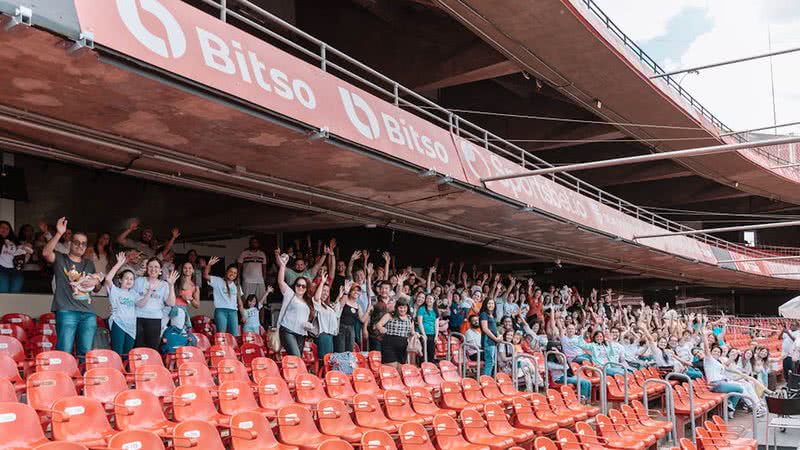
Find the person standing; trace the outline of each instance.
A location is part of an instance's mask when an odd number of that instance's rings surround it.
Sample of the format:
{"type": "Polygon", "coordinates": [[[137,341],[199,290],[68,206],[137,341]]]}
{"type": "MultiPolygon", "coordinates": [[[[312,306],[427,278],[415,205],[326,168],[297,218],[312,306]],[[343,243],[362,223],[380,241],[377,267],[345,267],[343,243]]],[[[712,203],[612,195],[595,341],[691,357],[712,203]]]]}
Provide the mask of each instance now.
{"type": "Polygon", "coordinates": [[[782,361],[782,366],[784,379],[788,384],[789,378],[789,373],[792,372],[796,373],[795,364],[793,357],[793,351],[795,342],[800,336],[800,331],[798,331],[798,326],[797,322],[792,322],[790,328],[783,329],[781,333],[782,339],[782,349],[781,353],[782,361]]]}
{"type": "Polygon", "coordinates": [[[292,287],[285,281],[287,258],[276,248],[275,256],[279,269],[277,280],[283,299],[281,309],[278,316],[279,335],[282,347],[286,350],[287,354],[301,357],[308,331],[313,329],[312,321],[315,315],[315,310],[309,290],[310,280],[303,276],[296,278],[292,287]]]}
{"type": "Polygon", "coordinates": [[[243,304],[241,294],[241,288],[237,285],[236,281],[239,275],[238,268],[235,264],[230,264],[226,269],[224,278],[210,275],[211,267],[221,260],[217,256],[212,256],[209,260],[203,272],[204,279],[207,280],[212,290],[212,294],[215,308],[214,315],[215,324],[218,332],[226,332],[239,337],[239,310],[243,309],[243,304]]]}
{"type": "Polygon", "coordinates": [[[431,294],[426,294],[423,305],[416,310],[417,323],[420,333],[425,335],[426,357],[426,362],[434,362],[435,352],[435,342],[438,335],[438,312],[435,306],[435,297],[431,294]]]}
{"type": "Polygon", "coordinates": [[[267,257],[260,247],[260,241],[255,237],[251,237],[249,241],[249,247],[240,253],[237,261],[242,280],[241,283],[244,298],[252,294],[258,299],[262,298],[266,290],[265,282],[267,267],[267,257]]]}
{"type": "Polygon", "coordinates": [[[497,351],[497,345],[502,341],[498,334],[497,325],[494,317],[496,304],[494,298],[490,298],[481,305],[479,316],[480,325],[482,333],[482,340],[481,347],[483,350],[485,364],[483,370],[483,375],[493,376],[495,362],[497,351]]]}
{"type": "Polygon", "coordinates": [[[77,343],[77,355],[82,358],[92,347],[96,329],[96,316],[91,305],[91,293],[98,290],[103,276],[95,273],[93,260],[83,257],[88,245],[87,235],[82,232],[74,232],[68,254],[59,253],[54,250],[66,232],[68,221],[64,216],[57,220],[55,235],[51,237],[43,249],[43,258],[54,267],[55,286],[51,311],[56,313],[56,331],[58,338],[55,349],[72,353],[73,345],[77,343]]]}
{"type": "Polygon", "coordinates": [[[104,281],[105,288],[107,292],[112,311],[109,321],[111,325],[111,348],[124,359],[134,346],[136,334],[136,307],[143,307],[148,300],[148,296],[141,297],[132,289],[135,281],[135,274],[129,270],[119,271],[126,262],[125,253],[120,251],[116,258],[116,262],[107,274],[104,281]],[[119,288],[114,283],[114,278],[119,272],[119,288]]]}
{"type": "Polygon", "coordinates": [[[174,270],[166,281],[162,279],[162,270],[161,261],[156,257],[151,257],[146,264],[146,275],[135,279],[133,289],[142,300],[136,307],[136,324],[135,347],[148,347],[158,351],[161,343],[162,321],[165,306],[174,306],[176,300],[174,285],[179,273],[174,270]]]}
{"type": "Polygon", "coordinates": [[[18,293],[22,291],[23,283],[23,275],[22,270],[25,263],[33,252],[33,248],[31,244],[18,242],[15,236],[10,223],[6,221],[0,221],[0,245],[1,249],[0,256],[0,293],[18,293]]]}

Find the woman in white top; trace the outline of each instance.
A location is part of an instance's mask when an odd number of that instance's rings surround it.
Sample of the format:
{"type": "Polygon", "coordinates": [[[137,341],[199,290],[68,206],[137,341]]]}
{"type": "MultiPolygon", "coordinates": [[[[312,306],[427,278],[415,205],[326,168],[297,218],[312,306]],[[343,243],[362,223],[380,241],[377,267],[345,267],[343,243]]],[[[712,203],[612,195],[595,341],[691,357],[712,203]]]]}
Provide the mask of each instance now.
{"type": "Polygon", "coordinates": [[[161,262],[157,257],[151,257],[146,264],[146,275],[135,280],[133,289],[139,297],[148,296],[148,300],[136,308],[136,332],[135,347],[147,347],[159,350],[164,306],[175,306],[175,297],[174,284],[178,274],[173,271],[167,281],[161,280],[161,262]]]}
{"type": "Polygon", "coordinates": [[[6,221],[0,221],[0,293],[17,293],[22,291],[23,281],[23,276],[22,269],[25,263],[33,252],[32,245],[24,243],[20,244],[17,241],[10,223],[6,221]]]}
{"type": "Polygon", "coordinates": [[[339,330],[339,317],[342,309],[339,304],[333,305],[330,302],[330,286],[327,282],[329,277],[326,272],[321,275],[321,282],[315,293],[313,302],[316,314],[316,318],[318,325],[318,334],[316,340],[319,358],[323,359],[325,355],[334,351],[334,341],[338,334],[339,330]]]}
{"type": "Polygon", "coordinates": [[[112,311],[109,321],[111,325],[111,348],[126,360],[128,352],[133,348],[135,342],[137,323],[136,308],[144,306],[149,300],[149,292],[140,297],[134,289],[135,275],[131,270],[124,270],[120,272],[120,268],[126,263],[125,252],[117,254],[116,263],[108,272],[104,281],[104,287],[107,292],[112,311]],[[114,283],[114,278],[119,272],[119,288],[114,283]]]}
{"type": "Polygon", "coordinates": [[[278,317],[279,333],[281,344],[289,355],[301,356],[308,330],[313,329],[311,322],[314,318],[315,312],[313,301],[309,293],[310,281],[302,275],[294,280],[293,286],[289,286],[285,280],[286,266],[287,260],[280,254],[280,249],[276,249],[275,255],[279,270],[277,279],[283,298],[281,309],[278,317]]]}
{"type": "MultiPolygon", "coordinates": [[[[705,355],[703,361],[704,372],[708,383],[711,386],[712,392],[723,393],[739,393],[744,395],[745,402],[754,410],[756,417],[763,417],[766,413],[766,407],[762,404],[761,400],[756,393],[752,384],[744,382],[738,382],[728,379],[721,348],[716,344],[709,346],[709,341],[708,336],[714,334],[709,330],[705,330],[703,342],[705,355]]],[[[739,397],[731,397],[728,406],[730,413],[734,412],[739,401],[739,397]]]]}

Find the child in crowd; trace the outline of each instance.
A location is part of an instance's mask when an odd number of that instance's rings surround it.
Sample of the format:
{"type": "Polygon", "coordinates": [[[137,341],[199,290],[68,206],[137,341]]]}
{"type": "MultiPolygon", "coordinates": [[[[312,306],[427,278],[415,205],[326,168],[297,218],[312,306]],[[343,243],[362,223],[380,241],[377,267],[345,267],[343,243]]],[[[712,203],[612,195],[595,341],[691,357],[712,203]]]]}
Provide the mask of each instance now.
{"type": "Polygon", "coordinates": [[[266,291],[259,300],[255,294],[249,294],[245,300],[244,304],[240,312],[243,326],[243,332],[247,332],[260,333],[260,310],[264,305],[268,296],[273,292],[272,286],[267,286],[266,291]]]}

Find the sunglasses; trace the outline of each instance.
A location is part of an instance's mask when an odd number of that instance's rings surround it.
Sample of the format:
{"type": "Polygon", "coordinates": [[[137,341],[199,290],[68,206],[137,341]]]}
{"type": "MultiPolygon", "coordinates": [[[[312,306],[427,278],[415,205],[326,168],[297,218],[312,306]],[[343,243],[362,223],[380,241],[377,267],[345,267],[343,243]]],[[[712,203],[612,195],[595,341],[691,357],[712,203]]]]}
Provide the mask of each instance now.
{"type": "Polygon", "coordinates": [[[301,288],[305,289],[307,287],[306,284],[296,284],[295,287],[297,288],[301,288]]]}
{"type": "Polygon", "coordinates": [[[85,247],[89,244],[88,243],[87,241],[73,240],[71,244],[77,247],[85,247]]]}

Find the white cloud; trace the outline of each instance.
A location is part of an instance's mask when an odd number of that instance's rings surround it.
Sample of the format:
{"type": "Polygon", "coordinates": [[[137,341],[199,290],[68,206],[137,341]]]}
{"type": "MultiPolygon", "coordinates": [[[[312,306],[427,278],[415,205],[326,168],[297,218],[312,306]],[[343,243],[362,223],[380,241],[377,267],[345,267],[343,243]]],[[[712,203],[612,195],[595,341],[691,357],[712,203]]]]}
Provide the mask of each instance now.
{"type": "MultiPolygon", "coordinates": [[[[660,61],[670,69],[685,68],[764,53],[769,50],[768,29],[772,30],[772,51],[800,47],[800,11],[795,0],[709,0],[698,2],[687,0],[653,2],[649,1],[603,0],[599,4],[624,31],[640,44],[652,38],[665,36],[668,22],[685,8],[693,6],[702,8],[711,24],[710,29],[696,37],[677,61],[660,61]]],[[[735,129],[752,128],[771,124],[773,120],[769,59],[754,61],[701,71],[700,75],[687,75],[682,82],[684,87],[727,125],[735,129]]],[[[800,121],[800,85],[796,81],[796,75],[800,70],[800,52],[772,58],[778,123],[800,121]]],[[[780,132],[800,132],[800,127],[780,129],[780,132]]],[[[666,36],[669,39],[681,39],[680,35],[666,36]]]]}

